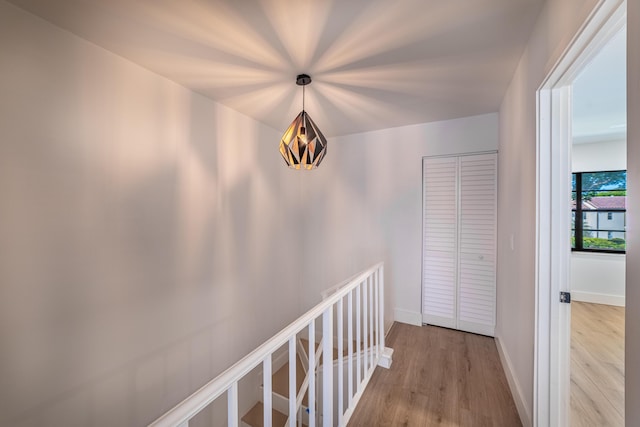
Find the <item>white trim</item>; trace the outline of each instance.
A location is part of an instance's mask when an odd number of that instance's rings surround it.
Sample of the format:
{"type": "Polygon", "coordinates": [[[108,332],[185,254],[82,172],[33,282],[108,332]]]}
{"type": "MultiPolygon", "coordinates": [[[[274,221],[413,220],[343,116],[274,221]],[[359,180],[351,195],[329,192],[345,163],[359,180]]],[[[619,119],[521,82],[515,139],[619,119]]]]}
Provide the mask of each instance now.
{"type": "Polygon", "coordinates": [[[388,347],[384,347],[382,350],[381,354],[380,354],[377,366],[380,366],[386,369],[390,369],[393,361],[393,355],[394,349],[388,347]]]}
{"type": "Polygon", "coordinates": [[[550,316],[547,312],[550,288],[540,284],[549,280],[549,258],[544,253],[550,246],[549,238],[551,233],[543,233],[542,230],[550,230],[550,219],[548,214],[541,209],[541,194],[545,191],[550,191],[550,180],[548,174],[541,173],[540,168],[541,163],[549,163],[550,150],[547,146],[542,150],[543,138],[548,138],[546,132],[542,134],[543,122],[547,127],[550,120],[550,111],[540,106],[547,103],[550,96],[549,91],[540,91],[536,99],[537,103],[537,127],[538,131],[536,157],[537,172],[536,185],[536,241],[535,280],[535,312],[534,343],[534,363],[533,426],[539,426],[540,420],[548,421],[549,369],[549,329],[550,316]]]}
{"type": "Polygon", "coordinates": [[[526,400],[522,392],[522,389],[514,372],[511,361],[505,350],[499,337],[495,337],[496,345],[498,352],[509,387],[521,421],[524,427],[531,427],[531,412],[526,403],[526,400]]]}
{"type": "Polygon", "coordinates": [[[416,326],[422,326],[422,318],[421,313],[402,309],[396,308],[394,310],[394,320],[398,322],[416,326]]]}
{"type": "Polygon", "coordinates": [[[443,158],[458,157],[471,156],[489,154],[497,154],[499,150],[487,150],[483,151],[477,151],[458,153],[454,153],[435,155],[426,155],[421,158],[426,159],[443,158]]]}
{"type": "MultiPolygon", "coordinates": [[[[284,414],[287,414],[289,410],[289,401],[288,397],[282,395],[272,390],[272,408],[284,414]]],[[[264,389],[264,385],[262,383],[259,387],[261,393],[263,393],[264,389]]],[[[261,394],[260,399],[261,402],[263,397],[261,394]]]]}
{"type": "MultiPolygon", "coordinates": [[[[282,347],[272,354],[272,369],[273,373],[277,372],[281,368],[288,362],[289,352],[288,346],[286,347],[282,347]]],[[[257,369],[256,374],[259,378],[258,381],[260,381],[263,376],[263,366],[259,365],[259,369],[257,369]]]]}
{"type": "Polygon", "coordinates": [[[457,329],[461,331],[494,337],[495,333],[495,325],[485,325],[478,323],[459,321],[457,329]]]}
{"type": "Polygon", "coordinates": [[[577,74],[595,54],[605,41],[614,34],[613,28],[618,27],[626,12],[625,0],[600,0],[543,82],[537,92],[536,205],[535,318],[534,391],[533,426],[563,426],[569,424],[569,367],[570,305],[559,304],[559,292],[569,286],[570,251],[565,249],[569,241],[566,237],[568,216],[564,209],[558,209],[567,198],[568,177],[571,172],[569,161],[571,147],[568,127],[570,85],[577,74]]]}
{"type": "MultiPolygon", "coordinates": [[[[354,289],[358,290],[365,279],[380,269],[383,264],[378,263],[356,276],[349,285],[340,289],[297,319],[235,364],[195,392],[151,424],[151,426],[177,426],[190,419],[240,380],[265,360],[271,362],[272,354],[305,328],[309,330],[309,341],[311,346],[315,339],[315,320],[333,307],[339,300],[343,298],[354,289]]],[[[266,390],[270,390],[270,364],[266,363],[264,367],[266,372],[263,384],[265,385],[266,390]]],[[[314,387],[313,380],[316,375],[310,375],[309,400],[314,401],[314,387]]],[[[265,393],[265,408],[271,408],[270,393],[265,393]]],[[[314,373],[313,355],[310,355],[310,370],[314,373]]],[[[270,411],[265,415],[265,423],[270,424],[270,411]]],[[[330,384],[329,380],[324,384],[330,384]]],[[[385,303],[381,300],[380,305],[385,303]]],[[[314,417],[312,404],[312,415],[314,417]]]]}
{"type": "Polygon", "coordinates": [[[452,319],[433,315],[423,314],[422,317],[422,324],[447,328],[466,332],[494,337],[495,333],[495,325],[485,325],[478,323],[460,321],[456,322],[456,319],[452,319]]]}
{"type": "Polygon", "coordinates": [[[550,339],[554,340],[550,348],[550,396],[552,400],[550,406],[550,420],[557,420],[557,426],[570,426],[570,331],[571,305],[559,303],[559,291],[570,291],[570,267],[571,263],[570,234],[571,225],[570,218],[570,208],[571,188],[570,184],[571,168],[571,86],[561,86],[551,90],[551,108],[554,115],[550,124],[552,149],[551,162],[551,187],[550,202],[552,207],[550,224],[551,238],[551,249],[549,253],[552,260],[550,269],[551,277],[550,311],[551,319],[550,339]],[[564,207],[564,214],[560,214],[564,207]]]}
{"type": "Polygon", "coordinates": [[[449,318],[435,315],[427,314],[422,314],[422,324],[435,326],[448,328],[453,329],[458,329],[458,325],[456,319],[457,318],[449,318]]]}
{"type": "Polygon", "coordinates": [[[606,294],[590,292],[580,291],[571,291],[571,296],[573,301],[610,305],[624,307],[625,305],[625,296],[606,294]]]}
{"type": "Polygon", "coordinates": [[[591,14],[587,18],[540,86],[539,90],[547,89],[571,82],[599,51],[602,46],[616,34],[626,21],[626,0],[599,0],[597,5],[593,9],[591,14]]]}
{"type": "Polygon", "coordinates": [[[469,158],[480,161],[485,160],[491,161],[494,165],[493,172],[493,190],[495,194],[493,209],[493,239],[494,249],[489,252],[478,249],[482,254],[478,253],[479,259],[483,259],[488,254],[493,260],[491,264],[495,273],[496,268],[497,222],[497,201],[498,161],[497,150],[491,150],[480,152],[470,152],[459,155],[448,155],[423,156],[422,169],[422,253],[421,300],[422,323],[437,326],[490,336],[495,336],[496,312],[496,288],[497,284],[495,278],[491,282],[491,296],[493,301],[491,325],[478,322],[464,321],[460,318],[461,307],[463,303],[460,288],[462,282],[463,264],[467,259],[461,251],[462,243],[462,223],[463,207],[462,192],[464,172],[467,170],[462,159],[469,158]],[[433,314],[425,307],[426,288],[428,284],[425,275],[425,251],[426,247],[425,234],[427,225],[425,203],[427,191],[427,176],[425,168],[429,165],[427,162],[435,159],[449,160],[452,162],[434,162],[438,164],[446,164],[455,169],[455,181],[447,181],[447,184],[455,184],[455,200],[453,209],[455,218],[455,233],[453,251],[453,311],[452,316],[446,317],[433,314]]]}

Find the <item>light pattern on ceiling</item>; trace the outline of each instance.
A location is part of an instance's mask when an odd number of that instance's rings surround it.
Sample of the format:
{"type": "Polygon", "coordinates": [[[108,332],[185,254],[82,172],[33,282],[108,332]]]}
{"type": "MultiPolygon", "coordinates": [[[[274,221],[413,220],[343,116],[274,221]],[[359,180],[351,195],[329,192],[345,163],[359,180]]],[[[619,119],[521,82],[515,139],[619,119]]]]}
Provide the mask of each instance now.
{"type": "Polygon", "coordinates": [[[328,137],[498,111],[501,101],[543,0],[402,0],[391,2],[387,0],[180,0],[108,0],[11,0],[17,5],[145,67],[277,129],[284,129],[298,110],[298,96],[290,82],[298,73],[307,72],[314,77],[314,85],[308,90],[307,107],[328,137]]]}

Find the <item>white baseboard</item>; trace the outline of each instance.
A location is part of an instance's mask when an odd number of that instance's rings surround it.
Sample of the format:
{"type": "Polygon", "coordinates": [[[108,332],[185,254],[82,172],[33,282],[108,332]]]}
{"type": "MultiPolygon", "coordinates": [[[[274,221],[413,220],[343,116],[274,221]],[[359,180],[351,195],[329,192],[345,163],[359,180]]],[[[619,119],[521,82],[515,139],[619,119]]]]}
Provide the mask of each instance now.
{"type": "Polygon", "coordinates": [[[579,291],[572,290],[571,293],[572,300],[583,302],[602,304],[624,307],[625,305],[625,296],[614,295],[598,293],[579,291]]]}
{"type": "Polygon", "coordinates": [[[396,308],[394,310],[394,320],[398,322],[418,326],[422,326],[422,317],[421,313],[407,310],[396,308]]]}
{"type": "Polygon", "coordinates": [[[499,338],[496,335],[495,339],[496,345],[506,378],[517,409],[519,416],[524,427],[532,427],[532,421],[531,412],[527,405],[519,383],[513,372],[513,368],[510,359],[503,346],[499,338]]]}

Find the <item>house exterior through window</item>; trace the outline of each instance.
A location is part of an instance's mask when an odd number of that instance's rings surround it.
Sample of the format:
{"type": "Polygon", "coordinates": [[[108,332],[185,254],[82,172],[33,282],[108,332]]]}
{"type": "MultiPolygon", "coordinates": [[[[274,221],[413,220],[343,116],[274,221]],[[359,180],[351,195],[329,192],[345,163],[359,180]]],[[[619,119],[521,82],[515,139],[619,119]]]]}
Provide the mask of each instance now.
{"type": "Polygon", "coordinates": [[[602,252],[624,253],[626,246],[626,171],[604,171],[602,172],[580,172],[572,174],[572,235],[571,240],[572,250],[579,251],[602,252]]]}

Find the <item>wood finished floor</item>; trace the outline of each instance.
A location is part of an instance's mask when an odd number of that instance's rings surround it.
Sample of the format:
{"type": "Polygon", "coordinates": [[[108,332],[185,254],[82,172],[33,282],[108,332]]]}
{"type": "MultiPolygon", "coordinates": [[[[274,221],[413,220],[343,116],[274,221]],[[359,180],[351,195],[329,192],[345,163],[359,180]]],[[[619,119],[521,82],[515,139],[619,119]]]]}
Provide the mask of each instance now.
{"type": "Polygon", "coordinates": [[[602,426],[624,426],[624,308],[606,305],[577,302],[572,302],[571,367],[571,423],[573,427],[602,426]]]}
{"type": "Polygon", "coordinates": [[[501,365],[495,343],[492,338],[431,326],[418,327],[395,322],[387,338],[387,346],[394,348],[392,369],[377,368],[358,406],[350,421],[348,426],[500,426],[509,427],[522,426],[501,365]]]}

